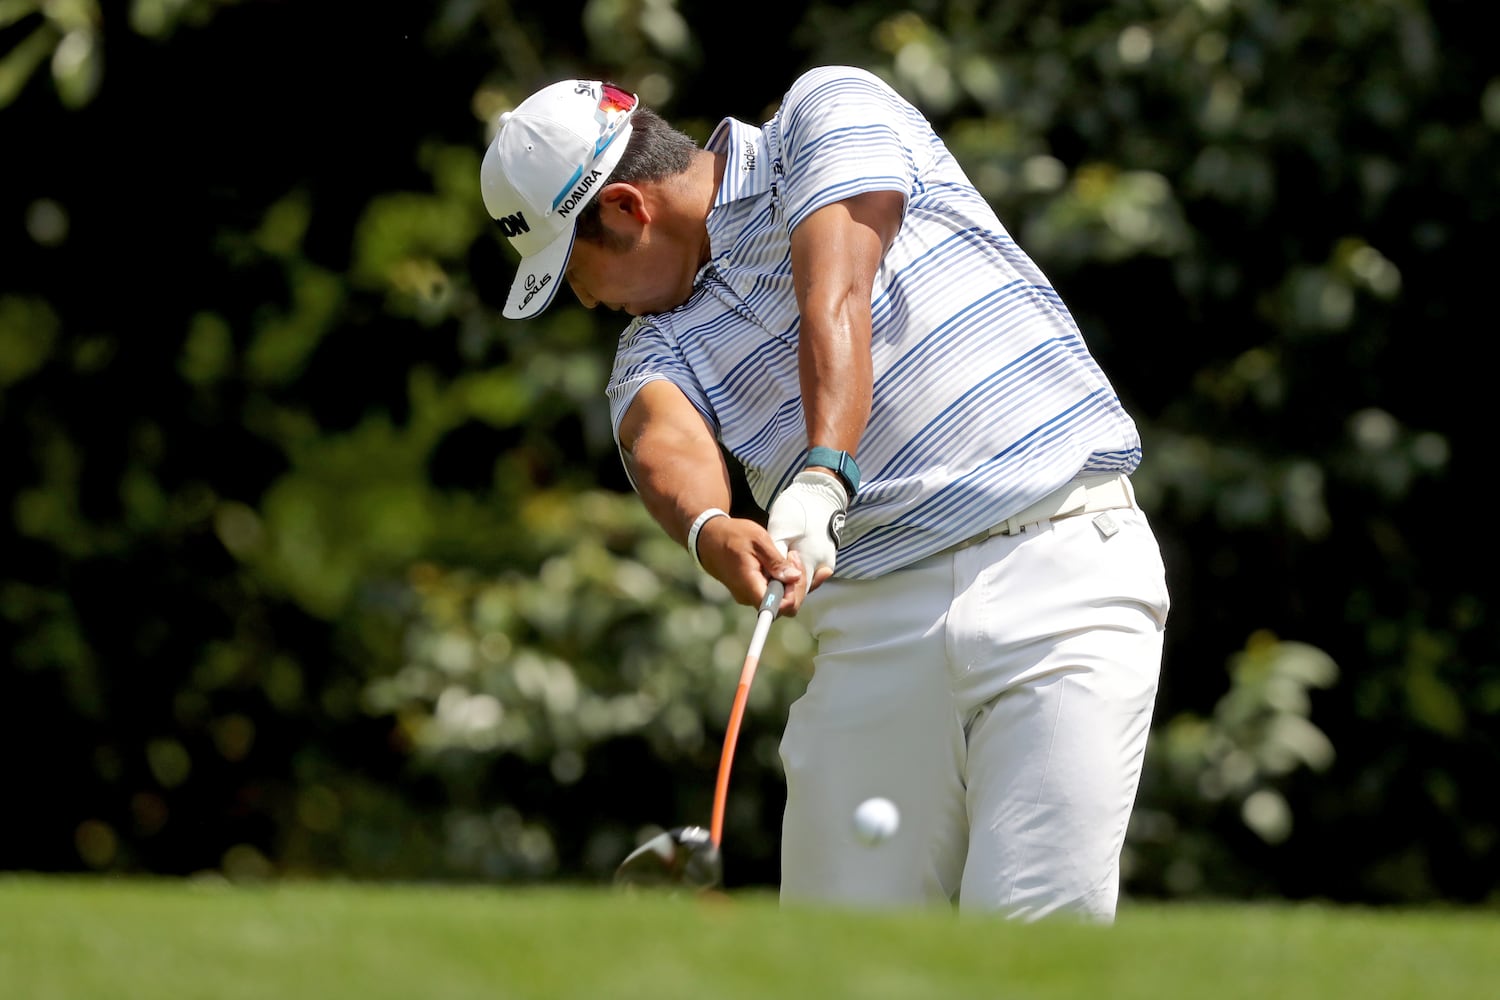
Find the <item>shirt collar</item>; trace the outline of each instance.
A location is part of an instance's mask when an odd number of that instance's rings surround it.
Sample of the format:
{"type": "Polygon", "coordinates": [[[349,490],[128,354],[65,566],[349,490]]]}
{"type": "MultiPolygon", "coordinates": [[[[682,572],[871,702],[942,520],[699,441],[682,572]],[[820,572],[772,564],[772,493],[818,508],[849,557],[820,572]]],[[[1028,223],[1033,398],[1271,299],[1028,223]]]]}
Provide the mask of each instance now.
{"type": "Polygon", "coordinates": [[[733,242],[733,234],[724,231],[734,213],[726,207],[736,201],[765,193],[773,188],[773,167],[770,150],[762,129],[731,118],[725,118],[716,128],[705,145],[708,150],[726,155],[724,171],[707,219],[712,258],[699,271],[694,284],[701,283],[707,271],[717,266],[733,242]]]}
{"type": "Polygon", "coordinates": [[[713,205],[714,209],[739,199],[764,193],[772,188],[773,174],[772,157],[761,128],[726,117],[717,127],[706,144],[706,149],[726,154],[725,170],[713,205]]]}

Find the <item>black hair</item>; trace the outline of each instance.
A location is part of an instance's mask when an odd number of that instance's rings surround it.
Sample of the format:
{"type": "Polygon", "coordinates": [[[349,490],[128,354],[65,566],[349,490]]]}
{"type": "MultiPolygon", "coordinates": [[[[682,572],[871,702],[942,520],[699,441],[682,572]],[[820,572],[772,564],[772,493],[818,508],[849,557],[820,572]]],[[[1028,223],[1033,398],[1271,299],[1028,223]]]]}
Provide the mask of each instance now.
{"type": "MultiPolygon", "coordinates": [[[[699,148],[693,139],[672,126],[649,108],[640,106],[631,117],[632,133],[621,159],[604,183],[635,183],[660,180],[686,172],[699,148]]],[[[577,237],[592,243],[606,243],[607,234],[600,217],[599,201],[596,197],[580,213],[575,226],[577,237]]]]}

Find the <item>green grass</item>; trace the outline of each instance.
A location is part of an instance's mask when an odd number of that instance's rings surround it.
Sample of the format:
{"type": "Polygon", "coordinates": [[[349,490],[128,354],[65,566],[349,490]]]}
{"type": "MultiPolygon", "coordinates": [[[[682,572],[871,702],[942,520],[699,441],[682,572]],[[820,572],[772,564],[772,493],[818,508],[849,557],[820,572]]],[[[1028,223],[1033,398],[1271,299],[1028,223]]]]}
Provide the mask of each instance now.
{"type": "Polygon", "coordinates": [[[1126,905],[1111,929],[1058,923],[1027,925],[936,912],[885,914],[780,909],[767,894],[741,894],[718,900],[622,896],[591,890],[505,890],[302,883],[250,888],[193,882],[53,879],[0,877],[0,992],[7,1000],[257,998],[448,1000],[452,998],[971,998],[1253,998],[1257,1000],[1430,997],[1446,1000],[1500,996],[1500,913],[1377,911],[1314,907],[1126,905]]]}

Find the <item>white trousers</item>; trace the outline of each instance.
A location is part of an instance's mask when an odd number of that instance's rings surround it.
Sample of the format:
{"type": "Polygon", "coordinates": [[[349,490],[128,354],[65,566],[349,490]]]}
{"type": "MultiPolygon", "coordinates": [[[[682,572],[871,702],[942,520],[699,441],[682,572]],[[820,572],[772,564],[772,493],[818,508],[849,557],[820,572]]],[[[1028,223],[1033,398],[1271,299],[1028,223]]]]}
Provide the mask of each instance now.
{"type": "Polygon", "coordinates": [[[818,643],[814,674],[804,695],[792,706],[781,746],[788,796],[783,830],[781,900],[854,905],[948,904],[1030,920],[1056,913],[1112,921],[1119,893],[1119,857],[1135,799],[1157,688],[1169,601],[1158,544],[1143,513],[1130,508],[1077,516],[1028,526],[1024,532],[949,550],[878,579],[830,581],[808,597],[802,613],[818,643]],[[855,840],[851,817],[859,803],[877,795],[894,801],[902,819],[895,837],[870,848],[855,840]]]}

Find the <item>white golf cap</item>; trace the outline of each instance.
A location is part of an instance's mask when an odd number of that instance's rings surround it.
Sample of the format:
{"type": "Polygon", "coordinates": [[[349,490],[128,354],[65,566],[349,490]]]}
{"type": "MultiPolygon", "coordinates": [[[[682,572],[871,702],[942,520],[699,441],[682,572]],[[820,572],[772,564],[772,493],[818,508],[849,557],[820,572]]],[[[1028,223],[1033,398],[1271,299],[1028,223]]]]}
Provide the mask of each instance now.
{"type": "Polygon", "coordinates": [[[600,190],[625,151],[631,131],[630,119],[639,103],[634,95],[599,81],[568,80],[545,87],[502,116],[496,136],[487,149],[481,167],[481,188],[485,207],[523,258],[502,313],[509,319],[536,317],[550,304],[562,280],[573,245],[577,215],[600,190]]]}

